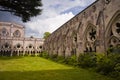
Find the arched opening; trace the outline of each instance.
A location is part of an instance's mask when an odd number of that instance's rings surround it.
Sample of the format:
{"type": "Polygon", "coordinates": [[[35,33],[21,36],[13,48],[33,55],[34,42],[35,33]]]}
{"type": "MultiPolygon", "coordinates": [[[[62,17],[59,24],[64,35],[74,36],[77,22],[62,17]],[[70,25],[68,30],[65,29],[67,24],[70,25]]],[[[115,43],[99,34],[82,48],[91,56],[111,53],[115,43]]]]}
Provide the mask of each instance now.
{"type": "Polygon", "coordinates": [[[9,48],[11,46],[7,43],[5,43],[4,46],[4,48],[9,48]]]}
{"type": "Polygon", "coordinates": [[[13,34],[14,37],[20,37],[21,35],[20,31],[18,30],[16,30],[13,34]]]}
{"type": "Polygon", "coordinates": [[[33,45],[31,44],[30,43],[28,47],[30,48],[33,48],[33,45]]]}
{"type": "Polygon", "coordinates": [[[3,56],[4,52],[5,51],[1,50],[1,56],[3,56]]]}
{"type": "Polygon", "coordinates": [[[21,46],[19,42],[16,46],[18,50],[20,47],[21,49],[21,46]]]}
{"type": "Polygon", "coordinates": [[[9,34],[7,29],[6,28],[2,28],[2,36],[8,36],[9,34]]]}
{"type": "Polygon", "coordinates": [[[3,54],[4,57],[6,53],[6,52],[4,49],[3,54]]]}
{"type": "Polygon", "coordinates": [[[84,52],[96,52],[96,42],[97,38],[96,35],[97,31],[96,33],[96,27],[92,24],[88,24],[88,25],[85,31],[84,36],[84,42],[85,40],[84,45],[84,52]]]}
{"type": "Polygon", "coordinates": [[[107,28],[105,35],[106,37],[106,44],[107,50],[113,49],[111,51],[114,53],[116,53],[117,50],[115,49],[120,49],[119,45],[120,43],[120,11],[117,11],[113,16],[109,22],[107,28]]]}
{"type": "Polygon", "coordinates": [[[42,46],[40,44],[39,48],[42,49],[42,46]]]}

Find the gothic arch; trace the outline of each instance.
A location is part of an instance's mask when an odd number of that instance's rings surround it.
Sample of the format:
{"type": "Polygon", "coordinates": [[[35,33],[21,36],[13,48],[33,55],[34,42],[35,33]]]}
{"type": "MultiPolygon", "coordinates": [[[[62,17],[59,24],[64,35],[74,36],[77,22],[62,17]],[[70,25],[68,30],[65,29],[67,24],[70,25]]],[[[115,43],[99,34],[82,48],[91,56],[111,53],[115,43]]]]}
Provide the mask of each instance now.
{"type": "Polygon", "coordinates": [[[85,50],[83,51],[88,52],[96,52],[96,44],[95,46],[96,38],[96,26],[90,23],[89,23],[86,28],[84,32],[84,48],[85,50]]]}
{"type": "Polygon", "coordinates": [[[106,39],[107,43],[106,41],[106,46],[107,48],[111,47],[110,44],[111,46],[114,42],[113,48],[114,47],[119,44],[120,44],[120,10],[116,12],[111,19],[108,24],[108,26],[107,26],[105,35],[106,39]],[[111,40],[112,40],[112,41],[111,42],[111,40]],[[116,41],[117,41],[117,42],[116,43],[116,41]]]}
{"type": "Polygon", "coordinates": [[[3,48],[7,49],[5,48],[11,48],[11,46],[7,41],[4,45],[3,43],[3,48]]]}
{"type": "Polygon", "coordinates": [[[117,47],[118,44],[119,46],[120,42],[119,44],[120,39],[119,38],[115,36],[111,36],[108,40],[107,43],[108,41],[107,45],[108,43],[108,47],[117,47]]]}
{"type": "Polygon", "coordinates": [[[84,34],[83,35],[85,41],[86,36],[88,31],[92,28],[96,29],[96,26],[91,23],[88,23],[88,24],[85,30],[84,29],[84,34]]]}
{"type": "Polygon", "coordinates": [[[8,36],[9,34],[8,30],[4,27],[3,29],[2,27],[1,34],[3,36],[8,36]]]}
{"type": "Polygon", "coordinates": [[[119,19],[120,17],[120,10],[118,10],[113,16],[109,22],[106,29],[106,34],[105,34],[107,38],[108,36],[108,32],[110,35],[110,30],[112,25],[118,17],[119,19]]]}
{"type": "Polygon", "coordinates": [[[21,36],[21,32],[18,30],[16,30],[13,34],[14,37],[20,37],[21,36]]]}
{"type": "Polygon", "coordinates": [[[22,46],[19,42],[18,44],[17,42],[16,47],[18,49],[22,48],[22,46]]]}
{"type": "Polygon", "coordinates": [[[30,44],[28,45],[29,49],[32,49],[34,47],[32,46],[34,45],[30,44]]]}

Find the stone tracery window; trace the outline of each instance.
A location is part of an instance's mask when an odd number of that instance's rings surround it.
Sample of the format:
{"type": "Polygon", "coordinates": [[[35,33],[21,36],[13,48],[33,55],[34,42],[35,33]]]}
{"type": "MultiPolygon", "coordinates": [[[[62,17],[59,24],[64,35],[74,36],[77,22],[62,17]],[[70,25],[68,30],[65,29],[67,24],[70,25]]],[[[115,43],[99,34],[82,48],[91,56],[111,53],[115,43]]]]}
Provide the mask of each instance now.
{"type": "Polygon", "coordinates": [[[85,41],[86,39],[85,44],[85,52],[95,52],[96,50],[96,28],[93,26],[89,26],[89,27],[86,31],[86,37],[85,41]]]}
{"type": "Polygon", "coordinates": [[[96,39],[96,30],[92,28],[90,32],[89,31],[90,40],[92,40],[92,41],[96,39]]]}
{"type": "Polygon", "coordinates": [[[113,52],[116,51],[114,49],[116,49],[120,44],[120,11],[119,14],[114,16],[116,17],[112,20],[113,22],[112,21],[109,29],[110,32],[106,34],[108,34],[108,39],[107,46],[109,50],[109,48],[113,49],[113,52]]]}
{"type": "Polygon", "coordinates": [[[116,23],[116,31],[119,35],[120,33],[120,23],[116,23]]]}
{"type": "Polygon", "coordinates": [[[3,28],[2,31],[2,36],[8,36],[9,34],[6,28],[3,28]]]}
{"type": "Polygon", "coordinates": [[[116,47],[119,41],[120,40],[116,37],[112,37],[109,42],[112,47],[116,47]]]}
{"type": "Polygon", "coordinates": [[[96,29],[90,26],[91,28],[88,30],[87,35],[87,40],[90,41],[95,41],[96,39],[96,29]]]}
{"type": "Polygon", "coordinates": [[[120,18],[119,16],[117,20],[116,18],[116,20],[112,25],[112,32],[114,36],[119,37],[120,37],[120,18]]]}
{"type": "Polygon", "coordinates": [[[20,37],[21,35],[20,31],[18,30],[16,30],[13,34],[14,37],[20,37]]]}

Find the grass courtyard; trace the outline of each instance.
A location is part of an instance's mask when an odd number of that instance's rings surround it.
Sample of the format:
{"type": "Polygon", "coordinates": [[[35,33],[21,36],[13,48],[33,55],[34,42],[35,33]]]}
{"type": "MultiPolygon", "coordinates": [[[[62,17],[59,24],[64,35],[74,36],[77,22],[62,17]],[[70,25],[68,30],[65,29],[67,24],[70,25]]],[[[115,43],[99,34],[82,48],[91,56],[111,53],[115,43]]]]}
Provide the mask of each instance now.
{"type": "Polygon", "coordinates": [[[72,67],[72,66],[63,65],[63,64],[56,63],[52,61],[48,60],[38,57],[0,57],[0,80],[114,80],[112,79],[101,75],[84,69],[72,67]]]}

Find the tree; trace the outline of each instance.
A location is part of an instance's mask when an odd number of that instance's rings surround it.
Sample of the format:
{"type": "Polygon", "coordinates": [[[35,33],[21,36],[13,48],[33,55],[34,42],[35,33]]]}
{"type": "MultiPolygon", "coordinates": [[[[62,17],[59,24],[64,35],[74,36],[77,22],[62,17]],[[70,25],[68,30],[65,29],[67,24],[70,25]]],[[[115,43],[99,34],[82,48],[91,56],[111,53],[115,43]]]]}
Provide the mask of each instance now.
{"type": "Polygon", "coordinates": [[[22,21],[25,22],[29,21],[31,17],[37,16],[37,15],[41,14],[42,10],[42,9],[39,8],[42,6],[41,0],[0,0],[0,11],[6,11],[11,13],[12,14],[22,18],[22,21]]]}
{"type": "Polygon", "coordinates": [[[44,35],[44,39],[48,38],[49,37],[51,33],[49,32],[45,32],[44,35]]]}

